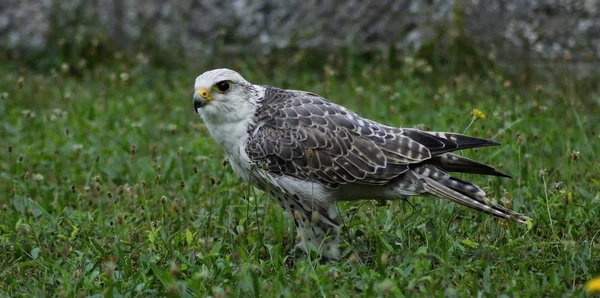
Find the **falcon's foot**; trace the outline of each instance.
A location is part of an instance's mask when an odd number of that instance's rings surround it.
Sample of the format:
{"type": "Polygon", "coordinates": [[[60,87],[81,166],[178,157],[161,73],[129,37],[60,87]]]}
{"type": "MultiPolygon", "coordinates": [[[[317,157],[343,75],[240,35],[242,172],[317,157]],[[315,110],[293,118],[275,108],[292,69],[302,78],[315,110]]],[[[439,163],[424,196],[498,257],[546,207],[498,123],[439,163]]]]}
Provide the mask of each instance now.
{"type": "Polygon", "coordinates": [[[337,260],[339,257],[339,226],[336,222],[328,220],[324,218],[321,220],[313,220],[318,216],[312,216],[313,221],[307,220],[300,220],[300,222],[297,226],[298,233],[301,240],[299,244],[296,247],[303,250],[307,255],[311,251],[316,251],[320,257],[325,258],[328,260],[337,260]]]}

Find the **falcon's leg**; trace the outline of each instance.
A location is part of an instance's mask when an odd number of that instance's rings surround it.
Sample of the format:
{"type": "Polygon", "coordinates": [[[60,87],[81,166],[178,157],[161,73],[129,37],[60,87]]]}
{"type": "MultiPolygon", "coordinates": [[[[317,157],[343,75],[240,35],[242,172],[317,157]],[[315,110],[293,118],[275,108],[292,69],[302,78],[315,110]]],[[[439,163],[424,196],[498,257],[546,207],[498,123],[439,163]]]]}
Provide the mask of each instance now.
{"type": "Polygon", "coordinates": [[[301,248],[308,254],[310,250],[315,250],[326,260],[337,260],[339,257],[339,223],[337,217],[337,210],[335,204],[331,204],[327,209],[321,208],[310,208],[310,206],[305,206],[299,210],[292,211],[292,215],[296,226],[298,234],[301,240],[297,247],[301,248]]]}
{"type": "Polygon", "coordinates": [[[320,202],[305,202],[295,195],[285,195],[276,197],[282,207],[288,211],[296,226],[300,242],[296,247],[309,254],[311,250],[315,250],[323,257],[330,260],[337,260],[339,257],[339,224],[336,204],[329,204],[325,206],[320,202]]]}
{"type": "MultiPolygon", "coordinates": [[[[320,193],[319,198],[324,198],[329,197],[329,194],[325,194],[322,190],[306,189],[304,185],[298,186],[298,184],[288,184],[287,188],[279,187],[280,181],[274,179],[274,183],[266,184],[259,180],[257,184],[263,189],[271,194],[271,196],[277,200],[281,207],[289,213],[297,229],[300,242],[296,247],[301,249],[308,254],[312,250],[317,251],[321,256],[330,260],[337,260],[339,257],[339,224],[337,208],[334,201],[330,201],[326,199],[320,199],[315,198],[314,193],[320,193]]],[[[310,187],[315,187],[312,183],[310,187]]]]}

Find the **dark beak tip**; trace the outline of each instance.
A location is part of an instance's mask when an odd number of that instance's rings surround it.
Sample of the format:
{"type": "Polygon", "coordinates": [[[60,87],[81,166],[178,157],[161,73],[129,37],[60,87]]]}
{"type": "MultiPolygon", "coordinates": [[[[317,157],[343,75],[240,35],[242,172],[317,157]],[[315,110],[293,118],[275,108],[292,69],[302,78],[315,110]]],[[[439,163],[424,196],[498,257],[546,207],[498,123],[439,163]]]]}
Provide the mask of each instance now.
{"type": "Polygon", "coordinates": [[[203,107],[205,103],[202,99],[196,96],[194,96],[194,101],[193,99],[194,107],[194,112],[198,113],[198,109],[203,107]]]}

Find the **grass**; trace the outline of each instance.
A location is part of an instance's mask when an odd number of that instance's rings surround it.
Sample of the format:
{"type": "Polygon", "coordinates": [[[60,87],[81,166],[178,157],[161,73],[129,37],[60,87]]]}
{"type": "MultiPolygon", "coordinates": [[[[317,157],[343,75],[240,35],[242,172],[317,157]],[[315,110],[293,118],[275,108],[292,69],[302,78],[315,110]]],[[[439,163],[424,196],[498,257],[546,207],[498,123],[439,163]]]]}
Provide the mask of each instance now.
{"type": "Polygon", "coordinates": [[[74,77],[65,72],[38,73],[8,65],[0,69],[0,252],[0,296],[72,296],[103,295],[109,297],[184,296],[332,296],[439,296],[456,297],[491,296],[582,296],[586,281],[600,274],[600,97],[592,85],[573,79],[567,69],[555,81],[510,81],[494,70],[482,75],[433,75],[425,64],[409,62],[395,70],[369,63],[358,73],[348,73],[333,65],[310,72],[296,70],[288,64],[263,73],[257,65],[240,64],[235,67],[252,82],[315,91],[370,118],[393,125],[462,132],[472,119],[471,112],[475,107],[487,115],[468,126],[468,134],[500,140],[504,146],[463,153],[514,175],[516,179],[463,175],[483,187],[492,198],[535,219],[532,226],[510,223],[429,197],[409,198],[410,205],[399,200],[381,205],[371,201],[339,204],[344,224],[342,232],[342,260],[320,266],[314,259],[291,252],[296,242],[294,226],[277,204],[263,193],[241,182],[223,161],[223,154],[208,134],[199,117],[193,113],[191,98],[194,77],[205,69],[168,72],[143,66],[95,68],[74,77]]]}

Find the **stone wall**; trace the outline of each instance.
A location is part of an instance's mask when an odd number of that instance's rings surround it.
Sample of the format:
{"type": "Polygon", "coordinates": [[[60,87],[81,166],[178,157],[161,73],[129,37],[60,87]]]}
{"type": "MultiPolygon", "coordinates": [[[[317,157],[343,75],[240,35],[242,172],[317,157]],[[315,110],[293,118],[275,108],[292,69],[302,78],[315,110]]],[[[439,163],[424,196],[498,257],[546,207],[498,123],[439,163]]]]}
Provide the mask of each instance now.
{"type": "Polygon", "coordinates": [[[133,49],[149,43],[159,50],[178,49],[186,56],[201,57],[218,48],[222,51],[236,53],[268,52],[274,49],[293,47],[321,49],[326,52],[348,46],[359,51],[394,47],[400,51],[413,51],[434,40],[451,40],[458,36],[466,37],[484,51],[501,59],[541,59],[557,57],[579,60],[600,58],[600,0],[541,0],[537,1],[519,0],[453,0],[449,1],[435,0],[326,1],[312,0],[180,0],[176,1],[150,0],[141,1],[133,0],[1,0],[0,5],[0,48],[6,50],[18,50],[26,53],[44,49],[57,39],[78,40],[100,36],[118,48],[133,49]]]}

